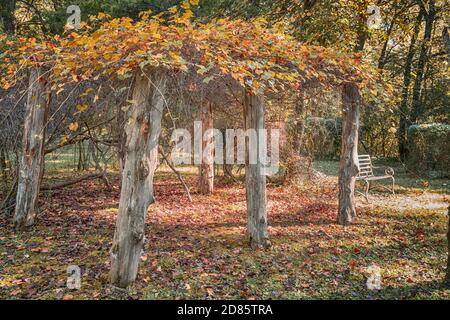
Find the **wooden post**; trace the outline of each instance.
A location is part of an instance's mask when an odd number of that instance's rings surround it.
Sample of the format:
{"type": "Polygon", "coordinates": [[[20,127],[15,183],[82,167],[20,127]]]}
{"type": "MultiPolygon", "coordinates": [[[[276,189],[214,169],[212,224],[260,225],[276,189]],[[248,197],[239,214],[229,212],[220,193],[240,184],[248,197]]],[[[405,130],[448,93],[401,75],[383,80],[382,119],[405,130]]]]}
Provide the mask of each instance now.
{"type": "Polygon", "coordinates": [[[448,253],[447,266],[445,282],[449,285],[450,285],[450,205],[448,208],[448,230],[447,235],[448,249],[448,253]]]}
{"type": "Polygon", "coordinates": [[[260,130],[265,128],[265,111],[264,98],[262,94],[255,95],[247,91],[244,100],[244,119],[246,130],[254,130],[256,133],[256,139],[251,139],[249,133],[246,137],[246,193],[248,221],[247,230],[251,247],[254,248],[266,248],[270,246],[270,242],[268,238],[268,226],[266,206],[266,177],[264,173],[264,164],[262,164],[259,154],[263,147],[259,138],[260,130]],[[252,163],[251,158],[250,149],[256,153],[256,159],[253,157],[256,163],[252,163]]]}
{"type": "Polygon", "coordinates": [[[42,173],[43,173],[44,155],[45,129],[48,115],[49,99],[49,93],[46,92],[47,87],[43,72],[41,68],[33,68],[30,72],[29,86],[26,107],[26,113],[24,125],[22,152],[20,160],[20,166],[17,191],[15,212],[13,218],[14,226],[16,230],[22,230],[34,224],[36,213],[38,197],[42,173]]]}
{"type": "Polygon", "coordinates": [[[125,114],[126,123],[125,128],[126,133],[125,156],[118,216],[116,224],[116,229],[111,250],[111,283],[116,286],[124,288],[134,282],[137,276],[138,266],[145,237],[144,232],[145,220],[149,207],[154,201],[153,178],[158,159],[158,144],[160,135],[162,114],[164,107],[164,97],[167,78],[163,70],[152,71],[149,76],[138,74],[134,85],[133,104],[125,114]]]}
{"type": "Polygon", "coordinates": [[[347,83],[343,85],[342,97],[343,101],[343,120],[341,153],[339,171],[339,198],[338,223],[342,225],[348,225],[352,223],[356,217],[356,213],[354,192],[357,175],[359,171],[358,166],[358,148],[359,112],[359,105],[361,102],[361,98],[358,87],[353,83],[347,83]]]}
{"type": "MultiPolygon", "coordinates": [[[[125,127],[126,121],[124,108],[126,105],[120,101],[117,101],[117,122],[118,134],[117,153],[119,168],[119,185],[121,185],[122,174],[125,162],[125,150],[126,136],[125,127]]],[[[131,89],[127,93],[127,101],[132,100],[133,93],[131,89]]],[[[135,78],[134,76],[131,84],[131,88],[134,88],[135,78]]]]}
{"type": "Polygon", "coordinates": [[[123,107],[120,103],[117,107],[117,119],[118,133],[117,154],[119,165],[119,171],[120,181],[122,176],[125,160],[125,145],[126,141],[125,126],[125,114],[123,110],[123,107]]]}
{"type": "Polygon", "coordinates": [[[200,114],[201,112],[202,132],[202,161],[199,167],[199,189],[200,193],[205,195],[213,193],[214,185],[214,148],[212,147],[214,138],[213,125],[213,116],[212,105],[209,101],[205,100],[201,102],[200,114]]]}

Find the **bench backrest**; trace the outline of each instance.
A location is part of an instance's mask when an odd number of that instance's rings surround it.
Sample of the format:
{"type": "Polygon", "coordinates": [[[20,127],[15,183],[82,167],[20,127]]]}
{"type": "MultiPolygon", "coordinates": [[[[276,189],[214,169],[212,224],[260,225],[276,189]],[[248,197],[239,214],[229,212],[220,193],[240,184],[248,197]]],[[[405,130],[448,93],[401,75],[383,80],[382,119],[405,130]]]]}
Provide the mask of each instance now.
{"type": "Polygon", "coordinates": [[[371,159],[370,155],[358,155],[358,162],[359,172],[358,177],[360,178],[364,178],[373,176],[373,171],[371,159]]]}

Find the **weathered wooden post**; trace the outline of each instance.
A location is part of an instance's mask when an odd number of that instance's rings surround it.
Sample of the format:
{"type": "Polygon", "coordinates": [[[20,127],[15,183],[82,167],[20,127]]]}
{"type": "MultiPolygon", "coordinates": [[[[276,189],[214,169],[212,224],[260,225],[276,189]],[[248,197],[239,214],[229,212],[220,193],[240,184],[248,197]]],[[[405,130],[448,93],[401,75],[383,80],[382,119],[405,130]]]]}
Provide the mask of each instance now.
{"type": "Polygon", "coordinates": [[[30,74],[26,108],[23,137],[22,154],[20,160],[20,164],[17,193],[16,198],[16,205],[13,220],[14,226],[16,230],[21,230],[34,224],[36,214],[38,197],[43,170],[44,162],[44,151],[45,133],[50,97],[47,91],[47,81],[43,73],[43,69],[39,67],[31,68],[30,74]]]}
{"type": "Polygon", "coordinates": [[[214,151],[213,142],[214,138],[213,125],[213,117],[212,104],[207,100],[202,101],[200,109],[202,126],[202,148],[201,163],[199,167],[199,189],[200,193],[205,195],[213,193],[214,185],[214,151]]]}
{"type": "Polygon", "coordinates": [[[149,207],[154,201],[153,179],[158,159],[158,145],[161,128],[161,120],[164,107],[164,100],[167,78],[164,70],[154,70],[147,76],[139,72],[136,76],[133,92],[133,103],[126,112],[125,117],[126,124],[125,161],[122,176],[122,181],[120,201],[115,233],[111,250],[111,284],[124,288],[134,282],[137,276],[138,266],[145,237],[145,220],[149,207]]]}
{"type": "Polygon", "coordinates": [[[342,225],[349,225],[354,221],[356,214],[354,190],[355,190],[356,177],[359,171],[358,164],[358,141],[359,119],[359,109],[361,101],[361,97],[357,85],[353,83],[344,83],[342,91],[343,108],[342,139],[339,172],[339,196],[338,223],[342,225]]]}
{"type": "Polygon", "coordinates": [[[121,180],[122,176],[125,160],[125,144],[126,140],[125,127],[125,113],[121,104],[120,103],[117,107],[117,124],[118,132],[117,154],[119,166],[119,174],[121,180]]]}
{"type": "Polygon", "coordinates": [[[264,171],[264,165],[261,161],[260,154],[266,148],[262,144],[264,139],[260,139],[261,132],[265,127],[265,108],[263,93],[255,94],[248,90],[245,92],[244,105],[244,115],[245,129],[247,130],[246,141],[246,195],[248,220],[247,231],[249,238],[250,244],[252,248],[266,248],[270,246],[270,242],[268,238],[268,226],[266,204],[266,177],[264,171]]]}
{"type": "Polygon", "coordinates": [[[448,250],[447,268],[445,281],[449,286],[450,284],[450,205],[448,208],[448,230],[447,234],[448,250]]]}

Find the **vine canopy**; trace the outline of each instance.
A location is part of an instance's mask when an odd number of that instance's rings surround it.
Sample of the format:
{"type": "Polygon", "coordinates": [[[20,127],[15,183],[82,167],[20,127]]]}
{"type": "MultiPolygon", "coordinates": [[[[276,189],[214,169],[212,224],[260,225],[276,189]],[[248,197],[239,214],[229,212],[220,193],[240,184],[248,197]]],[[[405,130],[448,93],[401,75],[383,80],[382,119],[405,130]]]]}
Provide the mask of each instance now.
{"type": "Polygon", "coordinates": [[[139,19],[135,21],[128,17],[114,18],[102,13],[90,17],[89,22],[83,22],[79,31],[67,29],[63,36],[46,37],[41,39],[29,38],[11,39],[5,36],[0,36],[0,84],[3,89],[7,89],[16,84],[25,75],[28,68],[37,66],[45,68],[47,77],[52,89],[59,93],[63,91],[66,85],[86,80],[97,80],[104,76],[121,79],[129,77],[139,70],[146,71],[153,68],[165,68],[169,71],[182,72],[200,78],[203,83],[222,80],[233,80],[254,92],[267,89],[277,91],[287,86],[297,89],[306,81],[313,81],[325,86],[335,86],[348,81],[356,82],[361,87],[370,86],[379,80],[377,71],[363,64],[359,56],[337,52],[327,48],[306,45],[296,40],[288,34],[283,24],[269,25],[262,17],[250,21],[223,19],[217,19],[207,22],[200,22],[193,19],[192,6],[198,5],[198,0],[184,1],[180,7],[172,7],[168,11],[154,15],[150,11],[142,12],[139,19]]]}

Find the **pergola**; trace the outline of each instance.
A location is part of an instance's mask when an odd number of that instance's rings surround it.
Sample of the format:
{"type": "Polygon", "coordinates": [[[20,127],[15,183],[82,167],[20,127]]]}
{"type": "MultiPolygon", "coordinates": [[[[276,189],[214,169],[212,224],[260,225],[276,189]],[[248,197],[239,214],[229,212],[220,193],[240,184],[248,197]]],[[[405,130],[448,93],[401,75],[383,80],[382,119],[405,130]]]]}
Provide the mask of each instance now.
{"type": "MultiPolygon", "coordinates": [[[[153,179],[156,167],[162,114],[165,107],[168,81],[170,73],[181,72],[203,79],[204,84],[216,81],[229,81],[242,88],[246,129],[263,129],[265,120],[264,94],[273,90],[290,90],[297,92],[304,82],[314,81],[324,86],[342,86],[343,114],[342,144],[339,175],[339,210],[336,221],[343,225],[351,224],[356,215],[354,193],[356,176],[358,172],[357,157],[359,110],[362,100],[358,87],[368,85],[377,79],[372,72],[363,69],[359,61],[351,56],[338,53],[321,47],[304,45],[291,37],[279,26],[268,27],[264,20],[247,21],[222,19],[204,23],[192,23],[190,9],[185,7],[183,12],[172,12],[168,20],[163,20],[162,15],[153,16],[144,12],[137,23],[128,18],[112,19],[104,15],[90,19],[96,27],[84,23],[82,31],[69,33],[66,37],[56,37],[39,41],[25,38],[17,42],[4,38],[0,40],[8,49],[3,53],[5,58],[0,67],[4,75],[1,85],[6,88],[13,86],[19,75],[26,77],[29,69],[24,137],[14,221],[17,230],[33,225],[44,156],[44,141],[50,95],[63,90],[66,85],[86,80],[97,81],[103,77],[134,77],[131,106],[125,113],[126,124],[124,130],[126,136],[119,209],[111,256],[111,282],[123,288],[134,282],[137,275],[139,259],[144,241],[144,220],[149,206],[154,202],[153,179]]],[[[267,212],[266,177],[262,173],[263,163],[246,164],[247,211],[248,217],[247,230],[252,248],[265,248],[269,246],[267,212]]]]}

